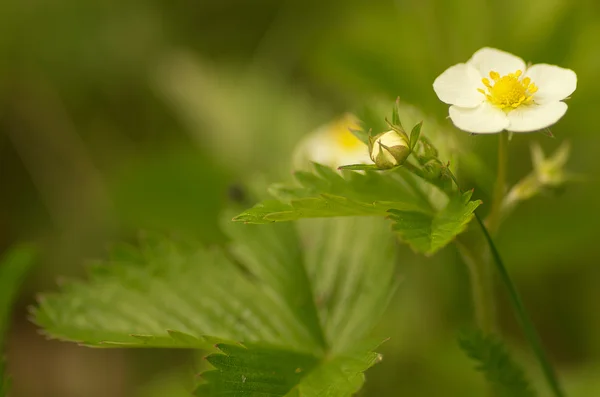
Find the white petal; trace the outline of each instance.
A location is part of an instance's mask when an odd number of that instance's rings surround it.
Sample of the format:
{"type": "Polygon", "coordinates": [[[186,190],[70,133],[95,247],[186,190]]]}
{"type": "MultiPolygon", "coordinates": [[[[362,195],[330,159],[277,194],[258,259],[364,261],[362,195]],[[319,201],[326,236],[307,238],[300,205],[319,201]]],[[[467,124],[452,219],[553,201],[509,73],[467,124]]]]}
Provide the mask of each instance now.
{"type": "Polygon", "coordinates": [[[497,133],[503,131],[509,124],[506,114],[500,109],[490,104],[486,101],[476,108],[463,108],[456,106],[451,106],[449,110],[449,114],[455,126],[464,131],[475,133],[497,133]]]}
{"type": "Polygon", "coordinates": [[[525,73],[526,66],[525,62],[520,58],[510,53],[495,49],[486,47],[481,49],[475,53],[467,63],[471,65],[479,71],[483,77],[489,77],[490,70],[497,72],[502,76],[516,72],[518,69],[525,73]]]}
{"type": "Polygon", "coordinates": [[[564,115],[567,110],[567,105],[563,102],[556,101],[544,104],[534,104],[527,106],[521,106],[509,112],[508,117],[510,124],[507,129],[507,130],[515,132],[524,132],[537,131],[550,126],[555,123],[564,115]]]}
{"type": "Polygon", "coordinates": [[[433,88],[440,100],[448,104],[471,108],[477,106],[485,99],[484,95],[476,90],[484,87],[481,81],[482,77],[476,69],[466,64],[462,63],[453,66],[444,71],[441,75],[437,77],[433,84],[433,88]]]}
{"type": "Polygon", "coordinates": [[[575,91],[577,84],[577,77],[574,71],[553,65],[543,64],[536,64],[527,70],[526,77],[530,77],[532,82],[538,87],[538,91],[534,95],[534,101],[538,103],[545,103],[562,100],[569,96],[575,91]]]}
{"type": "Polygon", "coordinates": [[[320,127],[320,129],[304,137],[295,148],[294,153],[294,163],[296,168],[302,168],[301,165],[312,161],[327,165],[331,160],[331,150],[328,149],[334,144],[328,137],[324,129],[320,127]]]}

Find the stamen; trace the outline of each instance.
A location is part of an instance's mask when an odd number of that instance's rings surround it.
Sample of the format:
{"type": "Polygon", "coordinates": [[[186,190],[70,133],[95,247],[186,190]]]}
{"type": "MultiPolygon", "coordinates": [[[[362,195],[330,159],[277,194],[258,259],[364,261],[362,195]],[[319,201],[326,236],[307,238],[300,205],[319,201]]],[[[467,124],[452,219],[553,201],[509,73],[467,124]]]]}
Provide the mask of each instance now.
{"type": "Polygon", "coordinates": [[[519,79],[523,74],[523,70],[518,70],[513,73],[509,73],[501,77],[498,72],[491,70],[489,75],[493,82],[485,77],[480,80],[486,88],[477,88],[477,91],[484,95],[486,99],[495,106],[507,111],[517,108],[522,105],[527,105],[533,102],[533,95],[537,92],[538,88],[535,84],[531,82],[531,77],[526,77],[520,81],[519,79]]]}
{"type": "Polygon", "coordinates": [[[509,73],[503,76],[495,71],[490,71],[489,76],[493,83],[487,78],[482,78],[482,82],[485,88],[477,88],[477,91],[484,95],[486,99],[495,106],[506,111],[515,109],[524,104],[526,105],[533,102],[533,94],[538,91],[538,87],[532,82],[530,77],[526,77],[521,80],[519,79],[523,74],[523,70],[517,70],[513,73],[509,73]]]}

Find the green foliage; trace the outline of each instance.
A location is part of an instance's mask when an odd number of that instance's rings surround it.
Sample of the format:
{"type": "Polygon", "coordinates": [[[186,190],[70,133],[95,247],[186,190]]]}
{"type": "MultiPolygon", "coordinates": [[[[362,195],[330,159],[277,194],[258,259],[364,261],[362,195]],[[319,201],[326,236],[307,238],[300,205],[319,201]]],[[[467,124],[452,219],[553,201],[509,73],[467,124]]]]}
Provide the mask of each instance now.
{"type": "MultiPolygon", "coordinates": [[[[29,245],[20,245],[12,248],[0,259],[0,346],[3,346],[4,337],[9,324],[12,305],[17,293],[23,279],[34,262],[36,257],[36,249],[29,245]]],[[[0,397],[7,396],[10,383],[5,374],[5,364],[3,358],[0,353],[0,397]]]]}
{"type": "Polygon", "coordinates": [[[207,382],[199,386],[195,394],[199,396],[214,396],[231,394],[242,396],[266,395],[271,396],[284,396],[296,385],[301,381],[305,374],[313,369],[319,361],[317,357],[305,354],[256,346],[245,346],[225,344],[216,345],[222,353],[209,355],[206,359],[217,369],[205,372],[201,375],[207,382]]]}
{"type": "MultiPolygon", "coordinates": [[[[304,218],[342,217],[351,216],[385,216],[394,220],[393,231],[416,252],[431,255],[452,241],[456,235],[464,231],[481,201],[470,201],[473,192],[461,194],[454,185],[455,179],[448,165],[440,160],[438,150],[431,141],[421,134],[423,122],[416,123],[408,137],[401,124],[400,116],[401,102],[397,100],[392,111],[392,123],[386,120],[387,126],[410,141],[410,153],[414,155],[414,162],[407,161],[401,166],[381,172],[374,164],[353,164],[339,167],[340,173],[315,162],[313,172],[299,171],[295,173],[296,186],[274,185],[270,191],[277,200],[267,200],[240,214],[233,220],[257,224],[296,220],[304,218]]],[[[366,107],[366,120],[361,131],[353,131],[361,139],[365,138],[365,129],[377,122],[373,112],[366,107]]]]}
{"type": "Polygon", "coordinates": [[[305,220],[299,223],[303,244],[305,265],[311,281],[311,286],[328,344],[333,352],[351,351],[359,339],[367,335],[372,326],[380,319],[395,289],[397,282],[394,272],[394,264],[396,256],[394,240],[384,220],[375,218],[340,218],[333,220],[329,219],[305,220]]]}
{"type": "MultiPolygon", "coordinates": [[[[264,342],[276,345],[302,345],[315,349],[318,345],[317,338],[306,328],[314,325],[301,324],[294,314],[296,307],[291,307],[279,297],[270,297],[271,289],[280,287],[254,273],[251,278],[224,250],[198,248],[189,243],[177,242],[158,237],[147,236],[141,239],[139,247],[127,246],[115,247],[109,261],[92,266],[89,282],[69,282],[62,286],[62,293],[42,296],[39,308],[34,311],[35,320],[51,336],[61,339],[72,340],[87,345],[112,347],[127,346],[203,348],[212,346],[202,335],[212,335],[227,339],[264,342]]],[[[285,268],[289,278],[296,276],[295,266],[301,266],[297,259],[298,248],[287,244],[295,241],[284,237],[294,233],[293,228],[277,227],[262,234],[270,237],[262,248],[271,264],[285,268]],[[282,263],[277,253],[289,253],[282,263]]]]}
{"type": "Polygon", "coordinates": [[[221,353],[209,355],[207,359],[216,369],[201,374],[206,383],[201,384],[194,393],[198,396],[216,396],[229,395],[244,396],[333,397],[351,396],[361,388],[364,382],[364,372],[380,360],[380,355],[371,351],[372,346],[361,346],[331,359],[321,359],[310,355],[250,345],[248,346],[224,344],[217,345],[221,353]]]}
{"type": "Polygon", "coordinates": [[[379,168],[374,164],[353,164],[349,165],[344,165],[337,168],[340,170],[349,170],[360,171],[375,170],[379,170],[379,168]]]}
{"type": "Polygon", "coordinates": [[[429,212],[430,208],[423,201],[407,184],[399,172],[371,172],[359,173],[346,171],[341,175],[328,167],[315,163],[313,173],[299,171],[294,174],[299,186],[274,185],[271,189],[271,193],[279,200],[263,202],[237,216],[234,220],[249,223],[266,223],[286,221],[308,218],[348,216],[386,216],[389,209],[396,209],[410,211],[429,212]]]}
{"type": "Polygon", "coordinates": [[[329,360],[325,360],[305,377],[295,390],[288,394],[288,397],[340,397],[351,396],[360,390],[364,383],[365,379],[364,372],[372,366],[381,361],[381,356],[372,351],[376,346],[375,344],[364,343],[360,344],[345,352],[336,356],[329,360]]]}
{"type": "Polygon", "coordinates": [[[483,372],[486,379],[490,384],[498,397],[535,397],[536,393],[532,388],[526,378],[524,371],[510,356],[503,343],[492,335],[486,335],[480,331],[472,331],[461,334],[458,339],[460,347],[469,357],[478,363],[476,367],[477,370],[483,372]]]}
{"type": "Polygon", "coordinates": [[[372,346],[356,349],[381,316],[394,289],[394,242],[383,219],[371,218],[341,218],[262,226],[227,223],[226,230],[232,241],[225,249],[199,248],[191,243],[144,236],[138,247],[121,246],[114,249],[109,261],[92,266],[89,282],[67,282],[60,293],[44,296],[33,312],[35,321],[52,337],[98,347],[157,347],[212,348],[216,340],[223,355],[209,356],[209,360],[217,369],[205,375],[207,383],[200,387],[202,395],[221,395],[223,388],[236,387],[229,379],[239,379],[240,396],[283,395],[293,388],[306,391],[303,395],[349,396],[363,384],[362,372],[376,362],[376,354],[371,351],[372,346]],[[281,371],[259,386],[264,389],[250,390],[254,376],[271,368],[281,371]],[[336,385],[328,395],[318,390],[336,385]],[[285,369],[307,368],[298,374],[285,369]],[[227,341],[242,341],[244,348],[227,341]],[[248,382],[242,382],[241,373],[248,382]]]}
{"type": "Polygon", "coordinates": [[[479,201],[470,201],[472,194],[472,190],[459,195],[453,196],[445,207],[441,210],[433,214],[429,214],[413,211],[404,211],[393,209],[389,211],[391,213],[390,217],[394,222],[393,229],[400,237],[403,241],[407,243],[417,252],[428,254],[432,254],[450,242],[453,238],[464,230],[473,217],[473,212],[482,203],[479,201]]]}
{"type": "MultiPolygon", "coordinates": [[[[91,222],[73,222],[95,211],[73,213],[72,206],[88,183],[61,184],[75,179],[68,173],[96,177],[45,145],[33,153],[41,173],[26,176],[31,167],[11,143],[32,133],[45,131],[59,149],[70,146],[68,131],[76,136],[75,147],[101,171],[120,176],[122,160],[133,157],[154,158],[144,147],[156,145],[161,148],[189,134],[186,145],[203,147],[213,156],[205,168],[215,169],[219,160],[235,169],[234,180],[244,180],[263,169],[286,174],[290,150],[299,136],[356,100],[371,102],[383,96],[387,111],[389,98],[398,94],[440,121],[442,140],[460,139],[460,176],[488,204],[493,184],[495,136],[473,136],[453,130],[446,111],[431,88],[432,80],[450,65],[467,60],[476,48],[492,44],[532,61],[561,65],[577,71],[580,83],[565,117],[552,128],[557,140],[536,134],[516,135],[511,145],[510,181],[531,171],[525,155],[531,141],[539,141],[550,154],[565,137],[573,140],[575,157],[572,170],[596,176],[600,169],[596,131],[600,60],[596,50],[600,29],[600,13],[597,1],[536,0],[499,2],[464,0],[358,2],[288,2],[90,1],[68,0],[44,4],[24,1],[4,1],[0,18],[1,119],[3,160],[2,236],[4,243],[35,235],[54,245],[48,264],[87,253],[91,244],[59,237],[89,232],[94,236],[106,235],[106,230],[91,222]],[[174,66],[160,84],[180,96],[165,95],[166,88],[155,89],[148,77],[165,64],[174,66]],[[66,220],[55,227],[45,208],[54,201],[65,212],[66,220]],[[56,170],[43,167],[43,157],[60,166],[56,170]],[[200,66],[196,74],[185,73],[197,65],[185,62],[191,58],[200,66]],[[484,157],[479,163],[467,161],[477,154],[484,157]]],[[[563,375],[572,396],[600,396],[600,321],[592,314],[600,309],[598,294],[600,251],[594,214],[600,212],[600,184],[572,185],[560,199],[528,202],[505,225],[498,242],[517,282],[528,286],[527,295],[553,309],[535,313],[552,345],[568,359],[568,369],[563,375]]],[[[400,388],[407,396],[464,396],[469,393],[470,378],[462,382],[444,372],[429,381],[445,350],[434,339],[449,332],[452,320],[435,325],[433,335],[423,342],[436,353],[420,354],[417,368],[399,372],[396,365],[385,366],[379,393],[365,395],[394,396],[400,388]]],[[[200,207],[197,194],[170,189],[177,201],[170,208],[146,204],[148,185],[142,185],[130,199],[117,198],[109,220],[134,227],[160,224],[179,231],[183,222],[211,234],[208,218],[184,209],[179,222],[174,221],[183,201],[200,207]]],[[[447,303],[431,294],[440,278],[425,274],[409,283],[398,308],[415,307],[406,316],[385,319],[396,335],[420,334],[422,324],[407,317],[415,311],[419,320],[434,317],[447,303]]],[[[165,178],[188,179],[191,187],[222,200],[224,193],[213,190],[186,168],[174,167],[165,178]]],[[[73,272],[71,261],[64,261],[60,268],[48,265],[27,290],[35,290],[39,283],[46,285],[56,272],[73,272]]],[[[51,372],[23,380],[31,385],[54,384],[51,372]]],[[[410,357],[402,346],[389,351],[390,359],[410,357]]],[[[464,296],[463,278],[446,294],[464,296]]],[[[426,120],[422,133],[433,141],[432,124],[426,120]]],[[[408,336],[406,344],[416,350],[424,345],[408,336]]],[[[161,194],[173,185],[160,184],[153,192],[161,194]]],[[[110,175],[100,174],[98,178],[112,188],[110,175]]],[[[456,360],[450,357],[443,365],[455,369],[456,360]]],[[[456,315],[465,316],[466,305],[459,306],[456,315]]],[[[402,114],[402,121],[409,129],[413,124],[402,114]]],[[[29,135],[32,148],[37,136],[29,135]]],[[[47,389],[44,394],[60,394],[47,389]]]]}
{"type": "MultiPolygon", "coordinates": [[[[314,173],[300,171],[295,173],[296,179],[300,186],[290,186],[276,185],[270,191],[279,200],[269,200],[261,203],[237,216],[233,220],[256,224],[296,220],[302,218],[358,216],[389,216],[394,222],[393,228],[401,239],[410,245],[416,252],[432,254],[446,245],[458,234],[462,232],[472,217],[473,211],[480,205],[480,201],[470,201],[472,192],[462,193],[450,192],[451,199],[437,211],[429,202],[434,186],[427,182],[416,178],[405,169],[399,168],[385,172],[366,171],[362,173],[343,171],[342,175],[325,166],[316,164],[314,173]]],[[[426,169],[419,169],[425,179],[426,169]]]]}

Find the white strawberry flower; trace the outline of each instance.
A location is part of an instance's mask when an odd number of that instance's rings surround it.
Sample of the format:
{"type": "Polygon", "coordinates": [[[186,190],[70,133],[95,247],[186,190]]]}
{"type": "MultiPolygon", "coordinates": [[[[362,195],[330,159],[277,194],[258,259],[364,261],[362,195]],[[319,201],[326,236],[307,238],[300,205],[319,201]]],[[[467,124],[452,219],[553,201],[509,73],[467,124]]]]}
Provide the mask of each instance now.
{"type": "Polygon", "coordinates": [[[515,132],[527,132],[541,130],[557,122],[567,112],[567,104],[562,101],[575,91],[577,84],[577,77],[574,71],[549,64],[538,64],[528,67],[522,59],[509,53],[491,48],[483,48],[478,51],[465,63],[460,63],[449,68],[436,78],[433,84],[433,88],[440,100],[450,105],[449,115],[455,126],[462,130],[474,133],[497,133],[505,130],[515,132]]]}

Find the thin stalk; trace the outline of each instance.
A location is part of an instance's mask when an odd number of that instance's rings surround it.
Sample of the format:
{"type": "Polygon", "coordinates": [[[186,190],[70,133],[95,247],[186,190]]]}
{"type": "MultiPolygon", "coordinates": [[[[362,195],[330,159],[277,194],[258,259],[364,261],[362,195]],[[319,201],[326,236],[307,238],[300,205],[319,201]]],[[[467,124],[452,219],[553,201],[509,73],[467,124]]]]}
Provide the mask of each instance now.
{"type": "Polygon", "coordinates": [[[545,378],[555,397],[563,397],[565,396],[554,370],[545,352],[540,338],[514,284],[503,262],[488,230],[476,212],[475,217],[482,231],[491,253],[494,263],[495,263],[501,279],[508,291],[510,300],[515,312],[518,321],[542,369],[545,378]]]}
{"type": "Polygon", "coordinates": [[[493,279],[489,273],[489,266],[481,258],[481,256],[469,249],[467,245],[457,239],[455,243],[463,260],[467,266],[469,273],[471,288],[471,292],[476,323],[481,330],[487,334],[493,333],[496,327],[496,308],[494,296],[493,279]]]}
{"type": "MultiPolygon", "coordinates": [[[[493,333],[496,329],[496,308],[494,283],[494,279],[491,270],[491,265],[487,259],[486,253],[482,252],[475,252],[462,242],[461,243],[460,237],[455,240],[458,249],[468,269],[470,278],[471,290],[476,321],[479,328],[486,333],[493,333]]],[[[462,191],[460,185],[452,172],[448,170],[451,178],[461,193],[462,191]]]]}
{"type": "Polygon", "coordinates": [[[422,179],[427,182],[431,183],[426,176],[422,170],[413,164],[408,161],[406,161],[402,166],[406,169],[422,179]]]}
{"type": "Polygon", "coordinates": [[[504,131],[499,134],[499,139],[497,165],[497,175],[494,187],[491,211],[487,220],[487,225],[492,234],[496,233],[500,224],[502,208],[506,190],[506,172],[508,156],[508,132],[504,131]]]}
{"type": "MultiPolygon", "coordinates": [[[[478,326],[486,333],[491,333],[495,331],[496,325],[496,318],[494,288],[494,276],[493,278],[491,259],[487,252],[474,253],[465,246],[459,244],[458,247],[470,273],[472,293],[474,303],[475,314],[478,326]]],[[[500,134],[499,139],[497,165],[497,175],[494,187],[491,212],[488,218],[488,226],[494,234],[499,228],[502,213],[502,209],[506,188],[506,173],[508,154],[508,133],[505,131],[500,134]]],[[[458,183],[452,174],[452,176],[458,187],[458,183]]]]}

